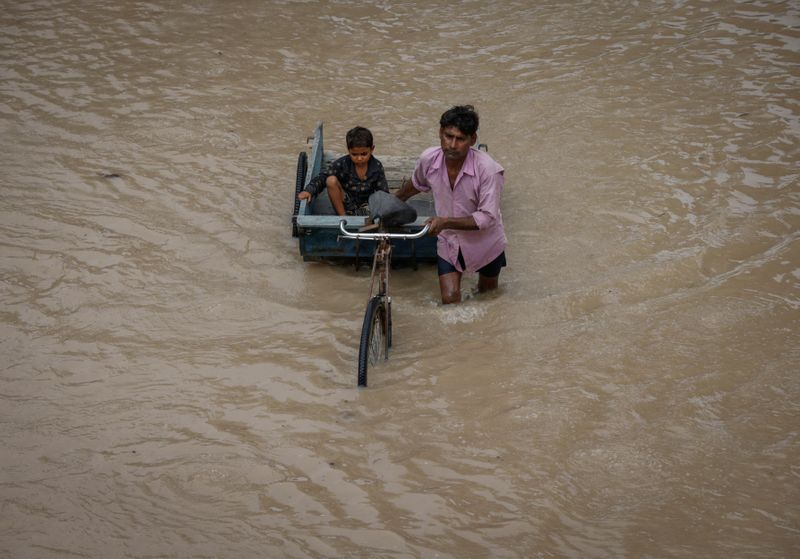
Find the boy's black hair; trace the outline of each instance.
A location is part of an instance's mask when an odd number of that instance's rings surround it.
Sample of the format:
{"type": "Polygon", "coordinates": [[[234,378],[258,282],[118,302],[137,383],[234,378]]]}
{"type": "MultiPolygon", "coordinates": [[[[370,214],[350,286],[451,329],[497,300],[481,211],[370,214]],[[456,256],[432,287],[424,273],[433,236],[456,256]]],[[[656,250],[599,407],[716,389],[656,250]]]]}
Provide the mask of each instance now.
{"type": "Polygon", "coordinates": [[[374,145],[373,140],[373,136],[369,129],[360,126],[356,126],[347,132],[346,137],[346,145],[348,149],[356,147],[361,147],[372,148],[374,145]]]}
{"type": "Polygon", "coordinates": [[[470,136],[477,133],[479,125],[479,116],[472,105],[463,105],[453,107],[443,113],[440,120],[440,124],[441,128],[445,128],[454,126],[466,135],[470,136]]]}

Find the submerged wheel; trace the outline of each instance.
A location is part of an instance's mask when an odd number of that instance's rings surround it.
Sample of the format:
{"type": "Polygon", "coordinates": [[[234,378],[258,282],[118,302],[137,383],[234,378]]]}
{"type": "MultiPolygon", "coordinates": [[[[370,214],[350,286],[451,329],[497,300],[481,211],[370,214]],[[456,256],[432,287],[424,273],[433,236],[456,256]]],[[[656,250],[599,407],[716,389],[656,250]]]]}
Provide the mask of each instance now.
{"type": "Polygon", "coordinates": [[[387,312],[387,347],[390,348],[392,347],[392,319],[391,300],[386,304],[387,312]]]}
{"type": "Polygon", "coordinates": [[[294,201],[292,217],[292,237],[298,237],[297,225],[296,223],[300,205],[300,201],[296,198],[303,189],[307,172],[308,164],[307,156],[306,152],[300,152],[298,156],[296,176],[296,184],[294,194],[294,201]]]}
{"type": "Polygon", "coordinates": [[[388,320],[386,307],[379,296],[373,296],[367,306],[362,327],[359,351],[358,366],[358,386],[366,386],[368,368],[388,358],[388,338],[390,334],[387,330],[388,320]]]}

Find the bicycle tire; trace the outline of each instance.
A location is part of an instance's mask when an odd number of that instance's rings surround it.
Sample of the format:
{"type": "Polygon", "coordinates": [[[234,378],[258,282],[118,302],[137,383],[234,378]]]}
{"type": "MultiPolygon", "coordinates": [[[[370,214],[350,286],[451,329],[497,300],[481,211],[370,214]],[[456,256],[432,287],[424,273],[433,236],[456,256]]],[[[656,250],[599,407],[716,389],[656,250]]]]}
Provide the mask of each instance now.
{"type": "Polygon", "coordinates": [[[367,386],[368,367],[388,358],[386,307],[380,296],[374,296],[369,301],[365,312],[361,335],[359,350],[357,383],[359,387],[367,386]]]}
{"type": "Polygon", "coordinates": [[[387,348],[392,348],[392,315],[391,300],[386,304],[387,312],[387,348]]]}
{"type": "Polygon", "coordinates": [[[294,201],[292,217],[292,237],[298,237],[297,220],[297,216],[299,212],[300,202],[297,197],[302,190],[303,190],[308,167],[308,159],[305,151],[299,153],[298,157],[296,175],[296,184],[294,194],[294,201]]]}

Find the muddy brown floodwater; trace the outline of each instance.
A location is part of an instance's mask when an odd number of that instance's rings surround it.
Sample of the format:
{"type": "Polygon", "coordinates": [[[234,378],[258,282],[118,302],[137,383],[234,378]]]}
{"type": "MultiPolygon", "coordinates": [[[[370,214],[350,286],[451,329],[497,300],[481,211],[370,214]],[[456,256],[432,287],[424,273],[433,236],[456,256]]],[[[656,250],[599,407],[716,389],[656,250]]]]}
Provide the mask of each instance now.
{"type": "Polygon", "coordinates": [[[100,557],[341,558],[779,558],[800,556],[800,10],[798,1],[469,1],[94,1],[2,1],[0,29],[0,556],[12,558],[100,557]],[[356,389],[355,362],[369,271],[302,261],[289,224],[296,160],[317,120],[325,121],[326,148],[341,149],[345,131],[357,123],[372,128],[380,155],[415,155],[436,142],[440,112],[457,103],[474,103],[482,117],[480,138],[506,170],[503,212],[510,244],[498,294],[442,307],[433,266],[394,272],[394,346],[390,361],[371,374],[369,389],[356,389]]]}

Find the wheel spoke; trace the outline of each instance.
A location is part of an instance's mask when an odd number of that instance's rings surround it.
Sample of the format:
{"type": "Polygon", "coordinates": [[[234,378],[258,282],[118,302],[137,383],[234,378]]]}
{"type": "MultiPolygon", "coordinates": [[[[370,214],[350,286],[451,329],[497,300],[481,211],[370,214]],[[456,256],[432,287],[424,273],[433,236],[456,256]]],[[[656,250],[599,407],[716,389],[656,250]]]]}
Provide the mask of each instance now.
{"type": "Polygon", "coordinates": [[[372,330],[370,338],[370,360],[369,358],[370,364],[375,364],[385,359],[385,339],[383,329],[382,318],[381,313],[376,313],[376,318],[372,324],[372,330]]]}

